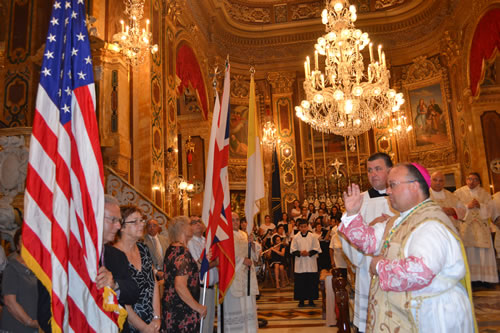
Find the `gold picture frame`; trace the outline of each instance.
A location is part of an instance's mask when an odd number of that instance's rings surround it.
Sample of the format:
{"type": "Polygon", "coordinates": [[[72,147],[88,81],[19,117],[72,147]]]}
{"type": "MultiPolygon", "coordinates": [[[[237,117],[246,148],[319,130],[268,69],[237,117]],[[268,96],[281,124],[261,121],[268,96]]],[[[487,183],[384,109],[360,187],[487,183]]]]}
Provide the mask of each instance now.
{"type": "Polygon", "coordinates": [[[448,105],[448,98],[442,76],[437,76],[421,81],[407,84],[403,86],[405,92],[406,106],[406,110],[413,128],[410,134],[409,140],[410,152],[425,151],[452,146],[452,138],[448,105]]]}

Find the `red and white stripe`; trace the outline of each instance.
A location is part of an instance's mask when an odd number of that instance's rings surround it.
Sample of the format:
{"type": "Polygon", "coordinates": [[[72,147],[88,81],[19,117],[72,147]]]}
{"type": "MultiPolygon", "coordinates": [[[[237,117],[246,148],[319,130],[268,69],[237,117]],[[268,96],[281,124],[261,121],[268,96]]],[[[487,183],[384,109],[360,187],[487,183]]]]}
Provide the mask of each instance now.
{"type": "Polygon", "coordinates": [[[53,331],[74,332],[117,332],[116,316],[103,310],[102,291],[98,291],[95,284],[102,247],[102,234],[104,210],[104,181],[98,129],[95,114],[95,99],[94,84],[74,89],[72,97],[72,120],[63,126],[59,120],[60,111],[47,94],[42,85],[39,85],[30,151],[25,198],[25,220],[23,232],[23,258],[36,260],[41,271],[37,275],[52,294],[53,331]]]}

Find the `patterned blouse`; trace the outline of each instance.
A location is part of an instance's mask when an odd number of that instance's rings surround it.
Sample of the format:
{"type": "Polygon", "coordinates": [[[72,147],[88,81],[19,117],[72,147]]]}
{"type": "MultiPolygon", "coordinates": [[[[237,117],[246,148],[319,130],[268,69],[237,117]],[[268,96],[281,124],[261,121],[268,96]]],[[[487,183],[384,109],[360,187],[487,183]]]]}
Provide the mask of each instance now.
{"type": "MultiPolygon", "coordinates": [[[[134,311],[145,323],[149,324],[152,320],[154,315],[153,304],[153,298],[155,282],[155,279],[153,271],[153,264],[152,257],[147,246],[143,243],[139,242],[136,244],[139,250],[141,261],[141,271],[137,270],[136,267],[129,263],[129,267],[132,277],[139,287],[140,292],[138,300],[132,307],[134,311]]],[[[131,325],[130,326],[130,332],[138,332],[140,331],[131,325]]]]}
{"type": "Polygon", "coordinates": [[[175,289],[175,276],[187,276],[187,287],[195,301],[199,299],[200,290],[199,269],[188,249],[182,246],[171,246],[167,250],[165,255],[164,264],[165,280],[163,300],[163,312],[164,328],[166,328],[166,332],[198,332],[201,318],[199,314],[191,308],[180,298],[175,289]]]}

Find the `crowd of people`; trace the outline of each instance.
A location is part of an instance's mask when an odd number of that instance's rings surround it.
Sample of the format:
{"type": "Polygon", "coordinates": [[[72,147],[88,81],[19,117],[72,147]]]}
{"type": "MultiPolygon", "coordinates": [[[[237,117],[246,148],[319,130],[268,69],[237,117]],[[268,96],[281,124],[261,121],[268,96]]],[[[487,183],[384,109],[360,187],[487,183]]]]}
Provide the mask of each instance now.
{"type": "MultiPolygon", "coordinates": [[[[479,173],[469,173],[465,185],[452,193],[444,188],[445,176],[439,171],[430,175],[424,167],[415,163],[393,164],[388,154],[376,153],[367,160],[367,175],[371,188],[363,193],[355,183],[349,186],[343,197],[343,208],[338,203],[328,208],[325,202],[303,205],[296,199],[290,210],[274,221],[269,214],[248,236],[246,219],[232,213],[235,256],[235,276],[225,296],[222,310],[216,311],[216,286],[218,282],[218,260],[211,260],[207,282],[199,278],[205,239],[205,225],[199,216],[178,216],[173,218],[163,232],[156,219],[147,219],[139,207],[121,204],[111,196],[106,194],[103,234],[104,245],[96,281],[97,288],[111,287],[128,315],[122,332],[199,332],[203,317],[203,332],[213,332],[216,313],[226,332],[255,332],[258,328],[256,298],[259,293],[257,273],[264,265],[277,290],[292,284],[298,307],[317,306],[320,271],[335,268],[345,277],[350,264],[355,272],[354,323],[358,332],[400,331],[405,332],[474,332],[475,320],[469,282],[483,287],[499,282],[493,238],[494,223],[500,225],[500,194],[492,196],[482,188],[479,173]],[[200,291],[205,284],[207,289],[204,302],[200,291]]],[[[27,267],[19,254],[22,244],[19,230],[14,237],[15,247],[7,260],[0,246],[0,268],[3,272],[2,286],[3,306],[0,323],[0,329],[7,332],[50,332],[50,299],[46,290],[27,267]]]]}

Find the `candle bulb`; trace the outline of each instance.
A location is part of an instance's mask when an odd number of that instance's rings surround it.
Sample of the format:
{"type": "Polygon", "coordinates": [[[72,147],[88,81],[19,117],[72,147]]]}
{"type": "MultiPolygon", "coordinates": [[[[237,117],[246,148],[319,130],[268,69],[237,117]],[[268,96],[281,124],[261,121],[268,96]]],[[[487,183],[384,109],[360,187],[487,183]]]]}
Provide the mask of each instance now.
{"type": "Polygon", "coordinates": [[[370,60],[371,63],[373,63],[373,44],[371,43],[369,43],[370,60]]]}
{"type": "Polygon", "coordinates": [[[382,48],[382,45],[379,44],[378,47],[378,53],[379,63],[383,62],[382,61],[382,57],[381,54],[382,50],[381,52],[382,48]]]}
{"type": "Polygon", "coordinates": [[[317,72],[318,68],[318,51],[315,51],[315,69],[317,72]]]}
{"type": "Polygon", "coordinates": [[[307,59],[306,63],[307,61],[307,69],[308,75],[309,77],[311,72],[310,67],[310,59],[308,55],[306,59],[307,59]]]}

